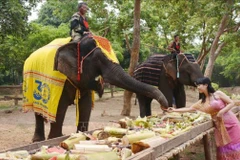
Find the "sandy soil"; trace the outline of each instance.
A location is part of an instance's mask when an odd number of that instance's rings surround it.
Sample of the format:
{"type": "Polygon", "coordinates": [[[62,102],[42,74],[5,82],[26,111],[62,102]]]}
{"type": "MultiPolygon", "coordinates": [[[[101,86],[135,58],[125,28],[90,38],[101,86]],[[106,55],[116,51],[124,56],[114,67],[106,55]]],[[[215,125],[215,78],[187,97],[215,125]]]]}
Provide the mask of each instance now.
{"type": "MultiPolygon", "coordinates": [[[[21,112],[20,107],[14,109],[12,108],[12,112],[7,114],[6,110],[0,109],[0,143],[1,143],[0,147],[0,151],[3,150],[29,144],[30,145],[34,130],[34,117],[33,112],[23,113],[21,112]]],[[[103,98],[95,100],[95,107],[92,112],[91,117],[89,130],[90,130],[108,125],[118,125],[109,121],[115,121],[124,117],[120,115],[122,110],[123,102],[123,92],[118,92],[114,94],[114,98],[111,98],[110,94],[104,93],[103,98]]],[[[76,131],[75,120],[75,106],[69,106],[65,119],[63,129],[63,134],[67,135],[76,131]]],[[[186,90],[187,98],[187,106],[189,106],[197,100],[198,96],[198,92],[196,90],[188,89],[186,90]]],[[[134,105],[135,98],[132,98],[132,107],[131,118],[136,118],[139,114],[139,110],[138,105],[134,105]]],[[[158,114],[162,112],[160,108],[158,103],[153,99],[152,106],[152,110],[153,114],[158,114]]],[[[46,138],[49,130],[49,123],[46,123],[46,138]]],[[[195,154],[195,148],[190,151],[190,154],[195,154]]],[[[12,103],[14,102],[8,101],[1,101],[1,103],[12,103]]]]}

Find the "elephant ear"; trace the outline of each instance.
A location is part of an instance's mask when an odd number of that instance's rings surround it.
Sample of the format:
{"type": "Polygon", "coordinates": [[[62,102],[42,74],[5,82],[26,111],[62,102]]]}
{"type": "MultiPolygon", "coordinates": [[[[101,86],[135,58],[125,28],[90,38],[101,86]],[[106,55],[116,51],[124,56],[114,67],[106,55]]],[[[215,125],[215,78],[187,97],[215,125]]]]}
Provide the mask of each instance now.
{"type": "Polygon", "coordinates": [[[59,70],[63,69],[60,67],[62,67],[59,57],[62,56],[72,56],[77,53],[77,42],[70,42],[66,44],[58,48],[58,49],[55,56],[54,63],[54,70],[59,70]]]}
{"type": "Polygon", "coordinates": [[[78,42],[71,42],[67,44],[62,46],[57,50],[54,61],[54,70],[56,70],[67,76],[69,78],[73,80],[75,80],[77,77],[77,48],[78,42]]]}

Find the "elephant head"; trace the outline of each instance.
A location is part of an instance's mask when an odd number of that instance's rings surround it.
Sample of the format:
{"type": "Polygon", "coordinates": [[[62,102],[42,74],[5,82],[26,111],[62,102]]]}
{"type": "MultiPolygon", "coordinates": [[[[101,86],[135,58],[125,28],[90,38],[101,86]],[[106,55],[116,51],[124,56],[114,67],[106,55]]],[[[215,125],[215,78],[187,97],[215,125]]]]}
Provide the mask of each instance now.
{"type": "Polygon", "coordinates": [[[179,54],[175,56],[168,55],[170,56],[165,56],[165,57],[163,61],[164,62],[163,64],[165,71],[169,78],[176,82],[186,85],[191,86],[196,86],[195,83],[198,78],[203,77],[203,75],[200,68],[198,63],[196,62],[192,56],[193,55],[188,54],[187,56],[184,54],[179,54]]]}
{"type": "Polygon", "coordinates": [[[168,107],[167,101],[164,95],[156,88],[152,86],[138,81],[133,78],[127,74],[119,64],[115,56],[108,48],[112,49],[108,40],[101,37],[100,40],[104,42],[101,47],[99,40],[92,36],[88,36],[83,38],[79,41],[73,41],[63,46],[58,49],[57,54],[55,58],[55,69],[66,75],[76,87],[80,89],[80,91],[89,90],[88,86],[90,82],[100,75],[102,76],[104,81],[117,86],[124,89],[150,97],[157,100],[164,108],[168,107]],[[104,52],[106,50],[110,51],[108,53],[104,52]]]}
{"type": "MultiPolygon", "coordinates": [[[[134,78],[142,82],[156,86],[158,86],[159,90],[164,94],[168,101],[169,106],[172,106],[173,102],[173,96],[175,99],[177,108],[184,107],[186,103],[186,96],[184,88],[184,85],[195,86],[195,81],[196,83],[197,78],[204,77],[199,66],[194,60],[192,62],[193,56],[189,55],[190,59],[183,54],[173,55],[167,55],[157,54],[151,56],[144,62],[137,66],[134,72],[134,78]]],[[[142,117],[146,115],[151,115],[151,103],[152,99],[149,98],[142,95],[137,95],[139,101],[140,113],[142,117]]]]}

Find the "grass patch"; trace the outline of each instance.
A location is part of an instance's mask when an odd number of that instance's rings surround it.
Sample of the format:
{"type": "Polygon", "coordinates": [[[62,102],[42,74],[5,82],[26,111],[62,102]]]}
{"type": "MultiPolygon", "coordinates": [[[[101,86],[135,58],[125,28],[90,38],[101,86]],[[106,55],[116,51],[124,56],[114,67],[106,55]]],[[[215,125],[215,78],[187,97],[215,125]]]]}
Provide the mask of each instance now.
{"type": "Polygon", "coordinates": [[[0,110],[5,110],[13,108],[11,106],[1,105],[0,106],[0,110]]]}

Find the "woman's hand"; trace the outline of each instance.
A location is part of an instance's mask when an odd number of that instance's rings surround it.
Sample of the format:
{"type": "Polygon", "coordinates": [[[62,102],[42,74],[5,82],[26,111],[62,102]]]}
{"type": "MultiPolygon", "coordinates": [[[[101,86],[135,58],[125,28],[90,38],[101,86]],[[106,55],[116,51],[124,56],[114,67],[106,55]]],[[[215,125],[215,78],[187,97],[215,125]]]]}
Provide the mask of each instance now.
{"type": "Polygon", "coordinates": [[[222,118],[223,114],[224,114],[223,110],[221,110],[217,113],[216,117],[218,118],[222,118]]]}
{"type": "Polygon", "coordinates": [[[169,107],[167,110],[167,112],[174,112],[176,109],[173,107],[169,107]]]}

